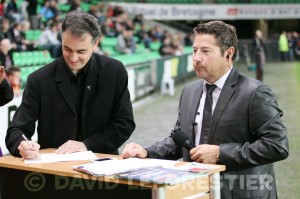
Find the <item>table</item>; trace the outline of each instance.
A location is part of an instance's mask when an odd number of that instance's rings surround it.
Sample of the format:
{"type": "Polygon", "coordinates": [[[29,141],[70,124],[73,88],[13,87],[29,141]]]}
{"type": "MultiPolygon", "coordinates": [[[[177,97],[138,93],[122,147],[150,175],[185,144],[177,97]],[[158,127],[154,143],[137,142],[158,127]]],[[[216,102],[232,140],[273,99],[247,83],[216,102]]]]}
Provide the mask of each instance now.
{"type": "MultiPolygon", "coordinates": [[[[164,198],[168,199],[183,198],[219,199],[220,197],[220,172],[225,170],[225,166],[221,165],[217,168],[209,171],[209,175],[205,175],[193,180],[173,185],[159,185],[151,183],[144,183],[117,179],[110,176],[104,176],[98,177],[92,176],[78,172],[72,169],[72,166],[87,163],[90,161],[77,161],[61,162],[38,164],[30,164],[26,165],[22,159],[11,156],[5,156],[0,158],[0,187],[2,199],[24,198],[29,199],[62,198],[110,198],[138,198],[147,199],[145,198],[159,199],[164,198]]],[[[107,157],[111,157],[114,155],[102,154],[96,154],[100,158],[107,157]]],[[[53,152],[56,149],[45,149],[40,152],[45,153],[53,152]]],[[[123,157],[117,156],[113,156],[120,159],[123,157]]],[[[179,164],[185,164],[183,162],[179,164]]]]}

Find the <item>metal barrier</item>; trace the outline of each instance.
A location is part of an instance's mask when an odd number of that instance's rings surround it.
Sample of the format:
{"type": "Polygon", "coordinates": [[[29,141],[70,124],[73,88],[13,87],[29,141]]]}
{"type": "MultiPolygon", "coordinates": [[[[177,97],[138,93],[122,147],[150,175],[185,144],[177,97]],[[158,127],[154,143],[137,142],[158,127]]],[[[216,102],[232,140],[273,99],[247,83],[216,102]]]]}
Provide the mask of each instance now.
{"type": "MultiPolygon", "coordinates": [[[[192,74],[194,75],[193,67],[192,54],[192,48],[188,48],[185,50],[186,54],[179,56],[171,56],[158,58],[156,54],[147,53],[140,55],[141,54],[133,55],[123,55],[116,58],[124,63],[128,72],[128,86],[131,96],[131,102],[141,98],[146,95],[160,89],[162,79],[166,76],[175,80],[175,83],[179,81],[183,81],[187,78],[192,74]]],[[[238,44],[238,48],[239,60],[242,62],[246,60],[248,55],[249,61],[248,66],[254,61],[253,40],[249,39],[245,40],[240,40],[238,44]]],[[[269,40],[266,44],[266,57],[267,61],[272,61],[279,60],[280,56],[278,49],[278,44],[276,40],[269,40]]],[[[25,83],[29,73],[34,72],[30,69],[28,70],[24,68],[22,71],[24,78],[22,78],[25,83]]]]}
{"type": "Polygon", "coordinates": [[[147,95],[155,90],[156,83],[155,76],[156,78],[156,73],[152,71],[154,71],[156,67],[156,65],[155,61],[150,61],[152,62],[145,62],[133,65],[127,65],[126,67],[128,74],[128,87],[130,94],[131,98],[131,102],[141,98],[146,95],[147,95]]]}
{"type": "MultiPolygon", "coordinates": [[[[240,41],[239,39],[238,46],[239,60],[242,61],[246,61],[247,57],[247,53],[250,57],[250,62],[254,62],[254,52],[253,45],[254,47],[253,40],[251,39],[241,39],[240,41]]],[[[265,44],[265,50],[266,60],[269,61],[276,61],[280,60],[280,54],[278,48],[278,41],[276,40],[268,40],[265,44]]]]}
{"type": "MultiPolygon", "coordinates": [[[[140,63],[132,65],[125,65],[128,71],[129,77],[129,88],[131,95],[131,100],[134,101],[143,97],[148,94],[160,90],[161,82],[165,76],[165,78],[171,78],[175,80],[175,83],[179,81],[183,81],[190,76],[194,74],[192,58],[192,52],[179,56],[173,56],[163,57],[159,59],[155,59],[151,61],[140,63]]],[[[246,58],[249,58],[247,65],[249,66],[254,60],[253,40],[249,39],[241,39],[238,43],[238,62],[247,62],[246,58]]],[[[265,52],[267,61],[276,61],[280,59],[280,54],[278,50],[278,44],[277,40],[268,40],[265,45],[265,52]]]]}
{"type": "Polygon", "coordinates": [[[179,56],[173,56],[163,57],[159,59],[154,60],[133,65],[126,65],[126,70],[127,68],[129,78],[128,82],[128,86],[130,93],[132,102],[139,99],[146,95],[155,91],[159,90],[161,85],[162,80],[165,79],[171,78],[176,81],[174,82],[183,81],[187,78],[192,74],[194,74],[192,62],[192,58],[191,54],[186,54],[179,56]]]}

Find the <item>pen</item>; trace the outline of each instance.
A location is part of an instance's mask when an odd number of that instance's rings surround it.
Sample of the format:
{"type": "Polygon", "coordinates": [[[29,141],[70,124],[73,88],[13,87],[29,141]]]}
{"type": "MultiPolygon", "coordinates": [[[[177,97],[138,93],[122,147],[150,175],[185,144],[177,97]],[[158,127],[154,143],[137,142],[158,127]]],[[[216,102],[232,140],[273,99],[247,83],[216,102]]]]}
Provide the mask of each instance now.
{"type": "Polygon", "coordinates": [[[24,134],[22,134],[22,136],[28,144],[29,146],[33,147],[33,145],[32,145],[24,134]]]}

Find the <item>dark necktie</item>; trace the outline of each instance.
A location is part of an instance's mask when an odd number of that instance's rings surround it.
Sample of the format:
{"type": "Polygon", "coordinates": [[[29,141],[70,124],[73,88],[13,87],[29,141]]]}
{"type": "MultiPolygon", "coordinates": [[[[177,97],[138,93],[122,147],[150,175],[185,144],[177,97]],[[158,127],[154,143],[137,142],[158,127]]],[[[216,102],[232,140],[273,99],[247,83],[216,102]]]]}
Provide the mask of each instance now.
{"type": "Polygon", "coordinates": [[[212,93],[213,91],[216,87],[217,86],[213,84],[213,85],[206,84],[207,93],[206,96],[205,103],[203,111],[203,116],[201,132],[200,141],[199,143],[202,144],[207,144],[208,142],[208,138],[210,130],[210,126],[212,113],[212,93]]]}

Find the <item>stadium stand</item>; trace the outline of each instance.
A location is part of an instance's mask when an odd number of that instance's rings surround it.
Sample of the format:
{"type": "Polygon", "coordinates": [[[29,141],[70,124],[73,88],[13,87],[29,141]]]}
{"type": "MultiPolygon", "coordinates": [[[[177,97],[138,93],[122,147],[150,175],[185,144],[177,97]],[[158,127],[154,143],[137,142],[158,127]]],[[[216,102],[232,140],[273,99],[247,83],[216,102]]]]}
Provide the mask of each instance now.
{"type": "MultiPolygon", "coordinates": [[[[82,11],[89,13],[91,8],[96,9],[98,16],[103,15],[98,18],[103,28],[103,32],[104,36],[99,47],[101,48],[99,52],[119,60],[124,64],[128,71],[131,81],[136,82],[139,84],[132,87],[135,91],[135,98],[139,98],[141,93],[150,91],[147,89],[154,86],[159,87],[164,73],[164,62],[175,57],[173,56],[162,56],[158,53],[161,45],[161,38],[154,38],[151,34],[151,30],[155,25],[151,24],[147,21],[145,31],[148,33],[152,40],[149,48],[145,46],[138,34],[141,28],[144,19],[139,19],[137,22],[130,18],[125,19],[121,17],[119,18],[121,12],[117,8],[118,6],[105,5],[105,9],[99,5],[107,2],[106,1],[94,0],[89,1],[82,1],[79,6],[82,11]],[[117,51],[116,48],[118,30],[118,24],[120,19],[130,24],[132,23],[134,29],[136,45],[136,52],[133,54],[123,54],[117,51]],[[107,25],[105,19],[111,17],[111,25],[107,28],[112,28],[115,34],[109,35],[105,35],[105,26],[107,25]],[[151,72],[155,71],[158,73],[151,77],[151,72]],[[155,80],[151,83],[147,83],[149,79],[155,80]]],[[[21,67],[21,76],[23,83],[26,83],[27,76],[34,71],[53,60],[48,50],[42,50],[37,48],[33,51],[14,52],[12,57],[15,65],[21,67]]],[[[113,2],[144,3],[184,4],[204,4],[208,2],[219,4],[278,4],[299,3],[299,0],[212,0],[208,1],[204,0],[121,0],[116,0],[113,2]]],[[[184,78],[190,70],[186,68],[191,58],[192,47],[188,46],[183,46],[180,54],[175,56],[183,67],[179,66],[172,67],[172,77],[177,81],[184,78]],[[178,67],[178,71],[174,69],[178,67]]],[[[267,59],[274,60],[278,59],[277,50],[277,42],[270,42],[267,46],[267,59]]],[[[57,8],[61,21],[72,8],[71,4],[62,4],[58,3],[57,8]]],[[[33,29],[25,31],[25,36],[28,41],[37,41],[42,31],[33,29]]],[[[249,52],[251,52],[252,41],[250,39],[241,42],[239,50],[240,58],[243,60],[244,49],[242,44],[247,44],[249,52]]],[[[44,0],[38,0],[39,3],[38,10],[40,10],[44,0]]],[[[24,0],[17,0],[18,7],[20,8],[24,0]]],[[[49,23],[42,18],[43,26],[49,23]]],[[[176,37],[176,34],[172,32],[171,35],[176,37]]],[[[182,28],[182,32],[186,32],[182,28]]]]}

